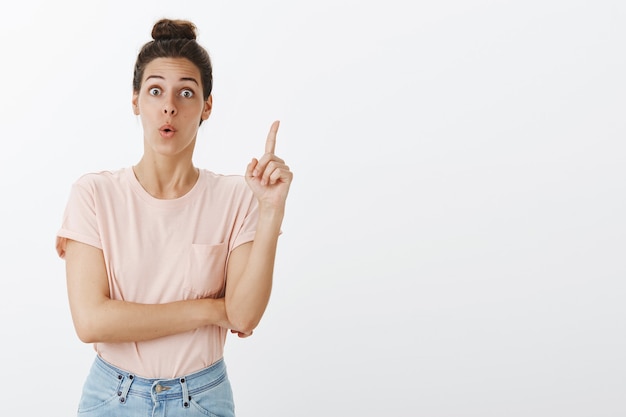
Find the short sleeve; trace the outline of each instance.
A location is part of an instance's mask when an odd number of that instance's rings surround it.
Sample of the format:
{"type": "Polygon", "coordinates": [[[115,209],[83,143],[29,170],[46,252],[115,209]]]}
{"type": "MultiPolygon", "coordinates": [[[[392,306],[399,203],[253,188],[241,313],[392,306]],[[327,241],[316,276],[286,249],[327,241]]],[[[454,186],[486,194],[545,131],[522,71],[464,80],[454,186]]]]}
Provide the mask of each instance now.
{"type": "Polygon", "coordinates": [[[94,188],[80,182],[75,182],[72,187],[70,194],[63,216],[61,228],[57,233],[56,240],[56,249],[59,257],[64,258],[67,239],[75,240],[102,249],[102,245],[97,221],[94,188]]]}
{"type": "Polygon", "coordinates": [[[258,221],[258,201],[251,195],[250,195],[247,202],[244,206],[243,220],[234,237],[232,240],[231,250],[243,244],[254,240],[258,221]]]}
{"type": "MultiPolygon", "coordinates": [[[[258,201],[246,185],[245,188],[246,191],[240,211],[241,211],[240,215],[243,215],[243,221],[239,223],[241,225],[236,229],[234,238],[230,240],[232,243],[230,251],[240,245],[254,240],[257,227],[259,214],[258,209],[259,211],[258,201]]],[[[282,230],[280,230],[278,235],[282,235],[282,230]]]]}

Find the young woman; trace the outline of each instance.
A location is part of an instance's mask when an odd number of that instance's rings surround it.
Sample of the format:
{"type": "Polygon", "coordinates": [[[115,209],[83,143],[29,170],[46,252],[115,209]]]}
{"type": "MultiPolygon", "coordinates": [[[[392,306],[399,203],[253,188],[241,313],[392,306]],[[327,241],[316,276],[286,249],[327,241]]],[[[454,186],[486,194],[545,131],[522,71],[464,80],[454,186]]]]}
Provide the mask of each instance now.
{"type": "Polygon", "coordinates": [[[265,311],[270,295],[276,249],[292,174],[285,162],[274,154],[278,122],[273,122],[265,143],[265,154],[250,161],[243,175],[221,175],[193,166],[192,157],[199,127],[212,111],[212,65],[207,51],[196,42],[196,29],[192,22],[163,19],[154,24],[151,41],[145,44],[138,55],[134,71],[132,103],[135,114],[140,116],[144,134],[144,154],[136,165],[127,168],[83,175],[73,184],[55,246],[60,257],[65,259],[70,310],[78,337],[95,348],[96,356],[84,386],[78,409],[80,416],[234,416],[234,404],[222,354],[228,329],[243,338],[251,335],[265,311]]]}

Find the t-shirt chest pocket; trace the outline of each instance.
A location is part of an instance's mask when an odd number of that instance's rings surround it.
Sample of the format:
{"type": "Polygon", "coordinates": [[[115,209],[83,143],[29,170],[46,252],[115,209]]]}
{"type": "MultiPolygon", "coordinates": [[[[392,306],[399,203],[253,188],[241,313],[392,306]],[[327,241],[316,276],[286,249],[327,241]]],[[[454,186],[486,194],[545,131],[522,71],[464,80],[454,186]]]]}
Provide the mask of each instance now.
{"type": "Polygon", "coordinates": [[[227,242],[214,245],[206,244],[191,244],[185,281],[186,289],[190,291],[195,298],[215,297],[217,298],[223,295],[225,281],[225,277],[227,253],[227,242]]]}

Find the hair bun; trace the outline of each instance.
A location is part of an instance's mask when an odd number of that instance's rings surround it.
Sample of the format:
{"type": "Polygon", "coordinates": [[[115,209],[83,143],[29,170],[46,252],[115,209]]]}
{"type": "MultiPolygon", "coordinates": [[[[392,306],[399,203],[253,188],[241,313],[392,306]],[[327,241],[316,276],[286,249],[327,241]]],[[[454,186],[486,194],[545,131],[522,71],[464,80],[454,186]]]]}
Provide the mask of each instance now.
{"type": "Polygon", "coordinates": [[[151,36],[155,41],[159,40],[180,39],[185,39],[196,40],[196,26],[191,22],[186,20],[182,20],[160,19],[153,27],[151,36]]]}

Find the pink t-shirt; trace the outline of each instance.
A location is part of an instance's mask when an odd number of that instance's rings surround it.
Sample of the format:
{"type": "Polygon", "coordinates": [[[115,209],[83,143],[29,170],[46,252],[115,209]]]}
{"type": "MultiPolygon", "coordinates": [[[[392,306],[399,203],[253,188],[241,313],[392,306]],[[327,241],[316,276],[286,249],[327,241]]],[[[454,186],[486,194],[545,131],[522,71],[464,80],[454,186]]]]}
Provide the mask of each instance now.
{"type": "MultiPolygon", "coordinates": [[[[168,200],[153,198],[138,182],[131,167],[116,171],[87,174],[81,177],[73,184],[57,239],[57,252],[63,258],[66,239],[73,239],[102,249],[107,270],[111,298],[141,303],[164,303],[179,300],[223,296],[225,287],[225,273],[229,254],[235,247],[254,239],[258,215],[257,202],[241,175],[220,175],[201,169],[198,181],[189,192],[180,198],[168,200]]],[[[117,343],[95,343],[94,348],[103,359],[137,375],[149,378],[172,378],[194,372],[210,365],[222,357],[227,330],[216,326],[208,326],[184,333],[141,342],[117,343]]]]}

